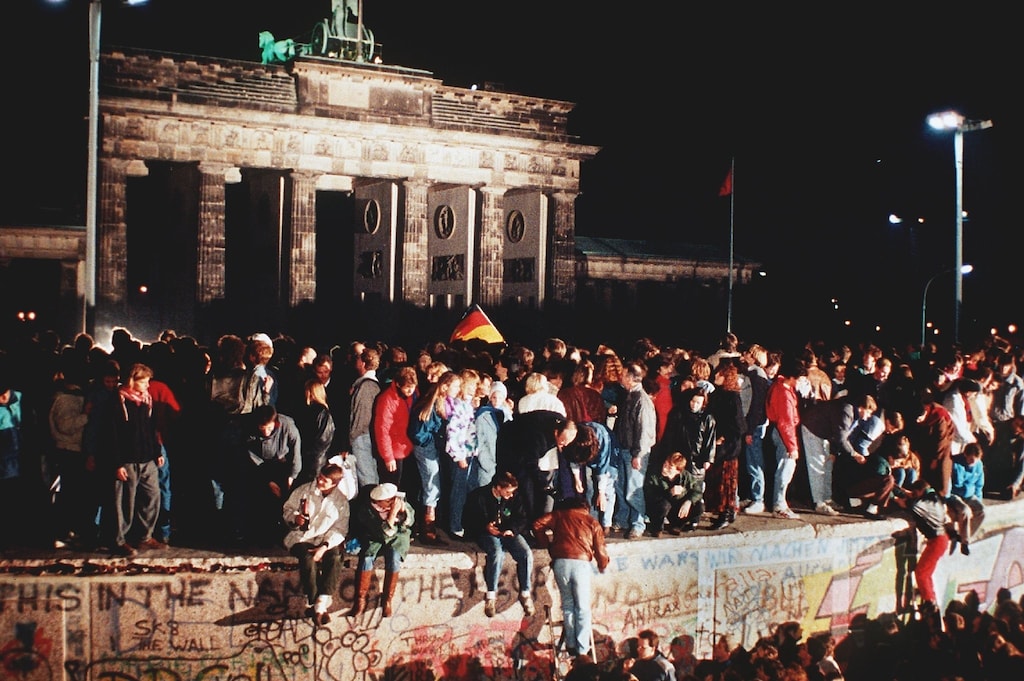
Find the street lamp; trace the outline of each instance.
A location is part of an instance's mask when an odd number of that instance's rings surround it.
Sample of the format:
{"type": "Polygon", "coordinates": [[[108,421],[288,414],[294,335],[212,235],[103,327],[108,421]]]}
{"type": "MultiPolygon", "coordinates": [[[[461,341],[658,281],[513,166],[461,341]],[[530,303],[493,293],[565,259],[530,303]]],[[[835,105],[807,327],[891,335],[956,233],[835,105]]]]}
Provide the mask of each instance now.
{"type": "MultiPolygon", "coordinates": [[[[926,282],[922,298],[921,315],[921,348],[923,349],[926,340],[927,296],[929,288],[932,282],[941,275],[950,273],[954,270],[947,269],[940,272],[933,276],[926,282]]],[[[968,274],[973,271],[973,266],[969,264],[961,266],[958,271],[958,275],[968,274]]]]}
{"type": "Polygon", "coordinates": [[[954,342],[959,341],[959,325],[962,303],[963,245],[963,213],[962,206],[963,184],[963,133],[990,128],[994,125],[991,120],[968,120],[954,110],[930,115],[926,121],[934,130],[954,130],[954,156],[956,195],[955,205],[956,219],[954,271],[955,275],[955,297],[953,330],[954,342]]]}
{"type": "MultiPolygon", "coordinates": [[[[96,296],[96,270],[98,183],[99,115],[99,70],[102,0],[90,0],[88,21],[89,49],[88,146],[85,228],[85,275],[82,317],[83,332],[89,330],[89,314],[95,308],[96,296]]],[[[146,4],[147,0],[120,0],[121,4],[131,6],[146,4]]],[[[63,4],[67,0],[49,0],[58,4],[63,4]]]]}

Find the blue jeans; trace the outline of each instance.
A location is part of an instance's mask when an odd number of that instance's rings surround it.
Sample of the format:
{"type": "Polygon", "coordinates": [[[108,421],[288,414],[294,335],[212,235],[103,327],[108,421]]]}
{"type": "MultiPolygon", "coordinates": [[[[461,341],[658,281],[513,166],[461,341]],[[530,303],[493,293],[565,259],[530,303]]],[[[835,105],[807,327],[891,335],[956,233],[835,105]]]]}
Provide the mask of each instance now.
{"type": "Polygon", "coordinates": [[[468,480],[471,463],[467,463],[467,468],[460,467],[458,463],[449,459],[451,471],[449,498],[449,526],[451,531],[457,533],[463,531],[463,524],[462,515],[468,493],[468,480]]]}
{"type": "Polygon", "coordinates": [[[591,585],[593,569],[590,561],[560,558],[552,560],[552,571],[560,594],[563,617],[563,636],[566,649],[573,655],[590,653],[591,629],[591,585]]]}
{"type": "Polygon", "coordinates": [[[772,440],[775,447],[776,459],[776,467],[774,479],[774,487],[773,510],[783,510],[789,507],[786,498],[788,487],[793,478],[796,468],[796,459],[790,458],[777,428],[772,428],[772,440]]]}
{"type": "Polygon", "coordinates": [[[441,493],[440,480],[440,471],[436,443],[432,441],[427,445],[423,446],[414,444],[413,453],[417,466],[421,482],[421,502],[424,507],[436,508],[439,502],[441,493]]]}
{"type": "Polygon", "coordinates": [[[911,468],[894,467],[890,469],[896,486],[907,488],[918,478],[917,471],[911,468]]]}
{"type": "Polygon", "coordinates": [[[379,483],[379,476],[376,462],[373,455],[371,437],[369,433],[355,437],[351,444],[351,452],[354,457],[356,466],[356,475],[359,488],[368,485],[375,485],[379,483]]]}
{"type": "Polygon", "coordinates": [[[360,571],[366,573],[374,572],[374,563],[378,555],[383,555],[386,572],[395,573],[400,572],[403,562],[403,558],[400,552],[395,549],[392,543],[382,545],[378,554],[370,555],[362,555],[360,558],[360,571]]]}
{"type": "Polygon", "coordinates": [[[172,525],[171,520],[171,494],[170,463],[165,444],[161,446],[161,452],[164,459],[164,465],[158,468],[158,478],[160,493],[160,510],[156,527],[153,534],[158,539],[165,542],[170,538],[172,525]]]}
{"type": "Polygon", "coordinates": [[[533,552],[525,538],[520,533],[510,537],[496,537],[484,532],[477,540],[477,544],[485,553],[484,581],[488,592],[496,592],[499,578],[502,570],[505,552],[509,554],[516,562],[516,569],[520,593],[531,591],[531,581],[533,566],[533,552]]]}
{"type": "Polygon", "coordinates": [[[763,441],[766,434],[767,424],[763,424],[754,428],[751,434],[751,443],[744,448],[746,469],[750,478],[750,499],[755,502],[763,502],[765,489],[763,441]]]}
{"type": "Polygon", "coordinates": [[[635,530],[641,532],[645,530],[645,516],[646,510],[643,486],[650,455],[646,454],[640,458],[641,465],[639,469],[635,469],[632,465],[633,458],[629,449],[615,449],[615,462],[617,470],[616,486],[615,490],[619,501],[614,514],[615,524],[621,528],[635,530]]]}

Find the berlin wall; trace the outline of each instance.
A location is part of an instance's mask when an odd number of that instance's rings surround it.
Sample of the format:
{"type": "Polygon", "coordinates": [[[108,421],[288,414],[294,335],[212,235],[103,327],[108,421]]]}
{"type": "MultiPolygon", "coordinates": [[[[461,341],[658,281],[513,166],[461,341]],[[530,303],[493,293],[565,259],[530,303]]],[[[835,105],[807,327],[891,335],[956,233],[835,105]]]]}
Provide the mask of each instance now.
{"type": "MultiPolygon", "coordinates": [[[[534,593],[538,612],[526,619],[518,602],[513,560],[506,558],[494,619],[483,616],[483,556],[469,543],[440,549],[416,547],[402,570],[391,618],[381,618],[375,582],[367,611],[355,618],[346,617],[353,595],[352,557],[329,624],[318,628],[303,614],[306,606],[292,559],[227,556],[185,560],[170,558],[11,560],[0,560],[0,679],[26,681],[339,681],[465,679],[551,679],[554,641],[560,633],[561,610],[546,551],[535,551],[534,593]]],[[[841,638],[853,615],[895,612],[914,599],[911,575],[920,539],[904,519],[835,523],[763,523],[764,530],[610,542],[610,568],[594,578],[594,632],[599,663],[611,660],[640,629],[651,628],[661,634],[665,651],[677,636],[693,644],[697,658],[709,657],[712,644],[722,633],[746,647],[784,621],[798,620],[807,634],[828,629],[841,638]]],[[[971,555],[943,557],[936,574],[936,587],[943,604],[973,589],[989,607],[999,587],[1009,587],[1017,599],[1024,590],[1024,500],[990,505],[981,537],[972,543],[971,555]]]]}

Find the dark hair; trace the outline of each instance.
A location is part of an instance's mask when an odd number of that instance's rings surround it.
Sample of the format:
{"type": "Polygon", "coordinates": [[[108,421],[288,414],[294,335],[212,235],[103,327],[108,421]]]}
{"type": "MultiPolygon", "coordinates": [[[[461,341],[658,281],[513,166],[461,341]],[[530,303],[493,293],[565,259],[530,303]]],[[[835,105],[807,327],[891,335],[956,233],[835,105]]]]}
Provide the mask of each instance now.
{"type": "Polygon", "coordinates": [[[600,444],[596,433],[592,427],[582,424],[577,426],[577,434],[575,439],[564,448],[564,455],[571,463],[582,464],[586,464],[592,460],[597,456],[600,444]]]}
{"type": "Polygon", "coordinates": [[[583,496],[571,496],[556,502],[555,510],[564,510],[589,508],[589,502],[587,498],[583,496]]]}
{"type": "Polygon", "coordinates": [[[345,471],[343,467],[333,463],[327,463],[320,469],[319,473],[324,476],[329,478],[337,484],[344,477],[345,471]]]}
{"type": "Polygon", "coordinates": [[[646,640],[650,643],[652,648],[657,649],[660,642],[660,637],[656,632],[650,629],[644,629],[637,634],[637,638],[646,640]]]}
{"type": "Polygon", "coordinates": [[[510,471],[503,471],[495,474],[492,480],[492,485],[495,487],[508,487],[517,488],[519,487],[519,483],[516,477],[510,471]]]}
{"type": "Polygon", "coordinates": [[[272,405],[262,405],[254,409],[252,413],[252,417],[254,425],[259,426],[269,423],[275,420],[277,416],[277,409],[272,405]]]}

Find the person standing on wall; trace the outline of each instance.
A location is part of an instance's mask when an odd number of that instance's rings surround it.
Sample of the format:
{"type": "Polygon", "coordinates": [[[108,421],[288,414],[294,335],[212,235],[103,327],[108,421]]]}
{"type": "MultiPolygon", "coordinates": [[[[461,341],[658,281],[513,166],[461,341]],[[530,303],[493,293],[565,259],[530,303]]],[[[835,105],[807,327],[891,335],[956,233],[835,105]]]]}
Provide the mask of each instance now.
{"type": "Polygon", "coordinates": [[[591,653],[592,631],[591,598],[592,562],[596,561],[598,572],[604,573],[610,561],[605,544],[604,534],[600,522],[591,515],[588,500],[582,497],[573,497],[561,503],[552,511],[541,516],[533,522],[532,529],[540,544],[546,544],[551,560],[552,571],[560,594],[563,614],[563,636],[567,651],[572,656],[591,653]]]}
{"type": "Polygon", "coordinates": [[[643,388],[644,368],[640,363],[631,362],[624,366],[620,380],[626,394],[616,420],[614,431],[619,446],[616,451],[617,469],[616,493],[618,501],[613,523],[623,530],[625,538],[631,540],[642,537],[646,528],[645,517],[644,481],[656,438],[657,419],[653,401],[643,388]]]}

